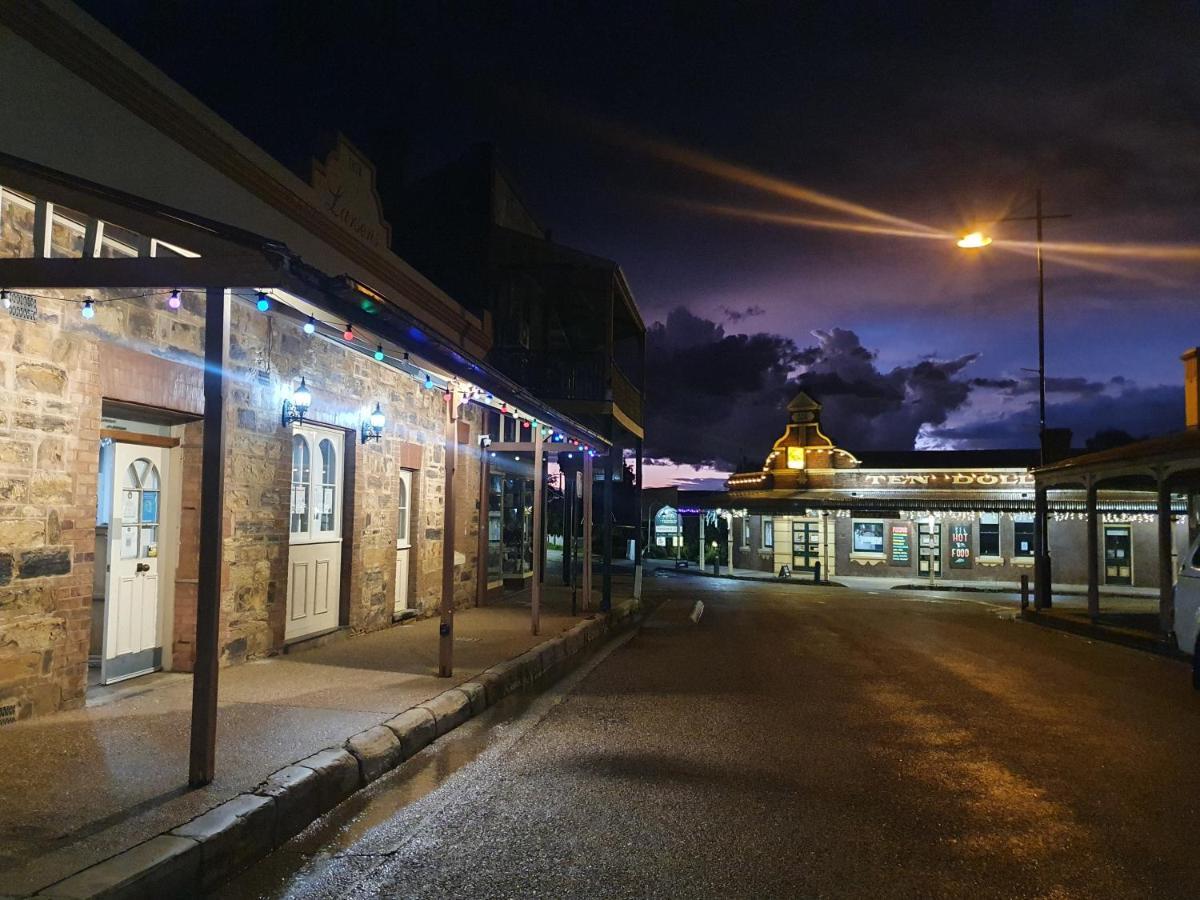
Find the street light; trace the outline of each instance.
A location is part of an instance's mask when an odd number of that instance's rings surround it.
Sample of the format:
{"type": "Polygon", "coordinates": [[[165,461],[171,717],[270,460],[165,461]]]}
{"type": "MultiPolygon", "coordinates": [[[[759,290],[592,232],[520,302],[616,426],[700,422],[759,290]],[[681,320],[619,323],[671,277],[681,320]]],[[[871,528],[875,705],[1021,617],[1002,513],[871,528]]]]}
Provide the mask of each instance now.
{"type": "MultiPolygon", "coordinates": [[[[1044,283],[1043,244],[1043,220],[1068,218],[1070,214],[1044,214],[1042,207],[1042,195],[1039,187],[1035,192],[1035,212],[1034,216],[1006,217],[997,221],[1034,221],[1036,225],[1036,257],[1038,277],[1038,350],[1039,414],[1039,465],[1045,465],[1046,399],[1045,351],[1044,283]]],[[[955,242],[960,249],[979,249],[990,245],[993,241],[992,237],[980,231],[972,231],[955,242]]]]}
{"type": "MultiPolygon", "coordinates": [[[[1035,212],[1034,216],[1007,217],[998,221],[1032,221],[1036,223],[1036,257],[1038,277],[1038,370],[1039,396],[1039,465],[1046,465],[1046,392],[1043,236],[1043,222],[1047,219],[1068,219],[1069,214],[1044,214],[1040,186],[1035,192],[1035,212]]],[[[1036,604],[1038,608],[1048,608],[1051,604],[1051,578],[1048,538],[1048,500],[1044,488],[1035,491],[1035,518],[1036,526],[1035,570],[1036,604]]],[[[992,243],[991,237],[978,230],[965,235],[956,242],[958,247],[965,249],[979,249],[992,243]]]]}

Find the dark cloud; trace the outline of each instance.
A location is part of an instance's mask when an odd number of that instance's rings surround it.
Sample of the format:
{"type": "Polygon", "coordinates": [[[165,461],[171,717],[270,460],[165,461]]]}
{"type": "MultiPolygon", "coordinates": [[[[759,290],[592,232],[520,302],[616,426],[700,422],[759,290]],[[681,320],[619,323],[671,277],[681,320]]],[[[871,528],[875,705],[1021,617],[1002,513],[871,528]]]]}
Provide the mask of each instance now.
{"type": "Polygon", "coordinates": [[[878,368],[875,354],[862,345],[856,332],[838,328],[814,333],[819,343],[800,352],[803,369],[795,382],[823,404],[824,430],[839,444],[855,450],[874,449],[911,449],[922,426],[944,424],[949,414],[965,403],[971,391],[971,383],[957,376],[979,356],[969,353],[950,360],[924,359],[912,366],[897,366],[886,372],[878,368]]]}
{"type": "MultiPolygon", "coordinates": [[[[1088,390],[1047,405],[1047,423],[1049,427],[1070,429],[1073,434],[1073,446],[1080,447],[1103,432],[1125,432],[1134,436],[1152,436],[1183,427],[1183,390],[1181,386],[1163,385],[1141,387],[1123,380],[1102,392],[1088,390]]],[[[987,416],[949,427],[929,429],[921,436],[934,442],[963,449],[1003,447],[1028,447],[1036,442],[1038,419],[1036,398],[1016,410],[999,415],[987,416]]]]}
{"type": "MultiPolygon", "coordinates": [[[[1127,382],[1123,377],[1115,377],[1106,383],[1081,377],[1069,377],[1047,376],[1046,381],[1047,394],[1065,394],[1077,396],[1088,396],[1100,394],[1110,386],[1119,386],[1127,382]]],[[[1018,379],[1012,378],[974,378],[969,381],[972,387],[998,390],[1007,396],[1034,394],[1038,393],[1038,378],[1031,374],[1018,379]]]]}
{"type": "Polygon", "coordinates": [[[922,425],[943,425],[949,413],[961,407],[971,391],[970,384],[957,376],[977,357],[972,353],[950,360],[923,359],[916,364],[880,371],[875,356],[852,331],[837,328],[815,333],[817,344],[800,350],[792,340],[774,334],[728,335],[722,326],[680,307],[649,329],[647,349],[647,454],[687,464],[735,464],[744,456],[759,460],[785,426],[787,401],[801,388],[823,402],[825,430],[839,443],[853,449],[911,448],[922,425]]]}
{"type": "Polygon", "coordinates": [[[774,334],[730,335],[718,324],[680,307],[649,328],[647,336],[647,455],[698,465],[718,461],[734,464],[744,453],[761,458],[780,428],[788,398],[788,378],[796,363],[797,348],[792,340],[774,334]]]}
{"type": "Polygon", "coordinates": [[[761,316],[765,314],[765,309],[757,305],[750,305],[740,309],[736,309],[726,306],[722,306],[722,311],[727,319],[732,323],[737,323],[745,319],[761,316]]]}

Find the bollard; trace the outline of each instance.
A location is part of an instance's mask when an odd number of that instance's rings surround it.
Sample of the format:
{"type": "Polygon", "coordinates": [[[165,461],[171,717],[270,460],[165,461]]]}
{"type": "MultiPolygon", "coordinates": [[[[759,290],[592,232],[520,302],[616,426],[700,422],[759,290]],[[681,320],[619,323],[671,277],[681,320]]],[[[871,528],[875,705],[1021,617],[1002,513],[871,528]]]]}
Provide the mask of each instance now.
{"type": "Polygon", "coordinates": [[[818,585],[821,581],[821,565],[820,560],[814,563],[813,574],[813,583],[818,585]]]}
{"type": "Polygon", "coordinates": [[[1029,576],[1023,573],[1020,577],[1020,606],[1023,611],[1029,608],[1029,576]]]}

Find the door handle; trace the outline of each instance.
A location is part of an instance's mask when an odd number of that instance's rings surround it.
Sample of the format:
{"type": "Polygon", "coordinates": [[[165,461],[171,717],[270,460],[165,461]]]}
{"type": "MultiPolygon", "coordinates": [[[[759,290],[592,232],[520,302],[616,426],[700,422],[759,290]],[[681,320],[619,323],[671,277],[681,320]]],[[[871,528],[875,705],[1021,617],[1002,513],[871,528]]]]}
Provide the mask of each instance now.
{"type": "Polygon", "coordinates": [[[148,563],[136,563],[136,573],[140,573],[147,572],[151,569],[148,563]]]}

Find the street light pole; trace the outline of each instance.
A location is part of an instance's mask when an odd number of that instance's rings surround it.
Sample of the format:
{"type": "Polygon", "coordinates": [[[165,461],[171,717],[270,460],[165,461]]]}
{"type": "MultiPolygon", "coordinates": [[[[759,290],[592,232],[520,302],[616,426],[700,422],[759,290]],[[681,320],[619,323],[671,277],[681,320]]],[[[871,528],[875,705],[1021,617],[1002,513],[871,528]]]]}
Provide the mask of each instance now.
{"type": "MultiPolygon", "coordinates": [[[[1034,192],[1035,212],[1034,216],[1007,217],[998,221],[1034,221],[1036,228],[1036,258],[1038,278],[1038,328],[1039,466],[1046,465],[1046,405],[1045,318],[1043,239],[1043,224],[1046,219],[1068,218],[1069,214],[1044,214],[1041,189],[1039,185],[1034,192]]],[[[1038,490],[1035,495],[1035,608],[1051,607],[1051,586],[1052,582],[1048,537],[1048,505],[1046,491],[1038,490]]],[[[959,247],[966,249],[979,249],[992,243],[992,237],[977,231],[965,236],[957,242],[959,247]]]]}

